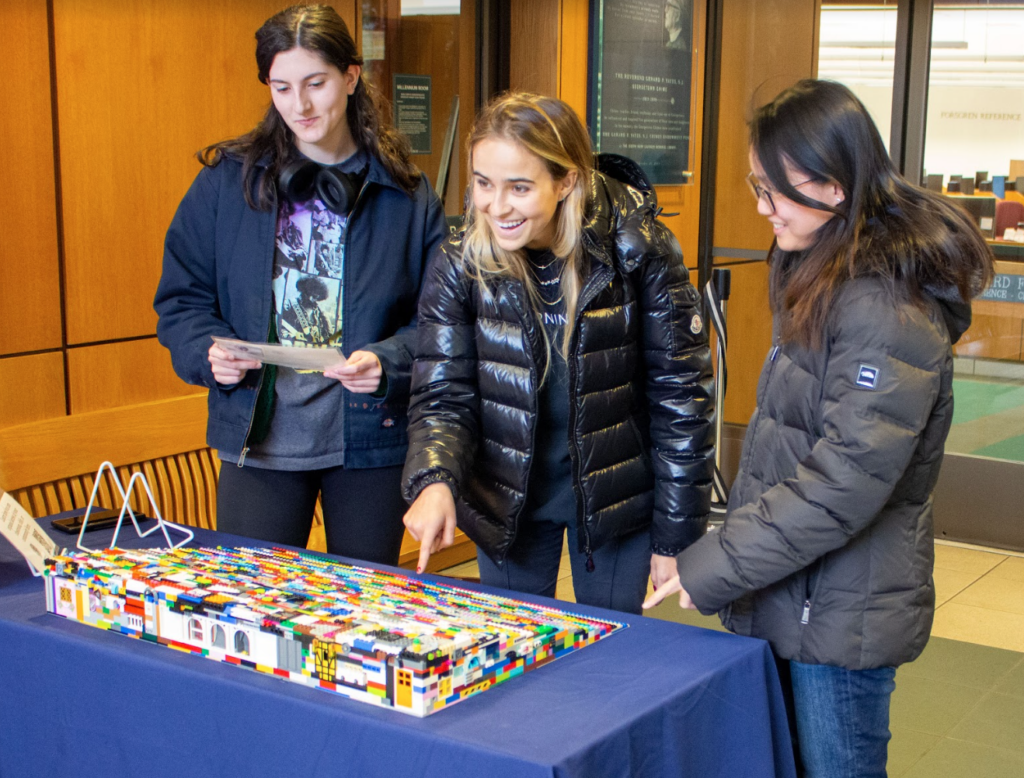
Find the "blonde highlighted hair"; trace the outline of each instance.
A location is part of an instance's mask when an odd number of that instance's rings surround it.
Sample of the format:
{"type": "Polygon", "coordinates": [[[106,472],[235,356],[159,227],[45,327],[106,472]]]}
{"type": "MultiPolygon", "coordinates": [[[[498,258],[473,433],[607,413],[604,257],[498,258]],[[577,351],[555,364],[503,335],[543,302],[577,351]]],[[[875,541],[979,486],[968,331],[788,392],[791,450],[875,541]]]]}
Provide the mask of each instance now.
{"type": "MultiPolygon", "coordinates": [[[[484,139],[498,139],[514,143],[538,157],[555,180],[559,182],[572,172],[576,172],[576,183],[559,205],[554,217],[555,233],[550,250],[557,258],[565,260],[561,271],[560,288],[565,300],[567,324],[559,345],[560,352],[567,359],[580,291],[584,279],[585,257],[580,245],[593,166],[593,154],[588,133],[572,108],[559,99],[523,92],[509,92],[492,99],[476,118],[468,142],[469,171],[473,171],[473,150],[484,139]]],[[[487,221],[479,219],[471,197],[467,207],[463,254],[465,271],[478,282],[483,294],[488,294],[494,281],[507,278],[518,280],[526,289],[530,303],[539,319],[542,303],[538,286],[524,248],[510,253],[497,245],[487,221]]],[[[552,346],[543,327],[548,365],[552,346]]]]}

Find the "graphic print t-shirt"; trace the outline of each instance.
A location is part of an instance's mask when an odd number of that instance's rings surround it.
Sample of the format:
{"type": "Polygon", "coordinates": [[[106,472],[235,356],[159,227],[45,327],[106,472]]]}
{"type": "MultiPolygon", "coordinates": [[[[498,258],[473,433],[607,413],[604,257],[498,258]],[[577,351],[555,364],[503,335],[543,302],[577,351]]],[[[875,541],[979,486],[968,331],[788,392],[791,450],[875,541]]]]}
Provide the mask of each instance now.
{"type": "MultiPolygon", "coordinates": [[[[282,202],[278,214],[272,287],[275,322],[279,342],[296,347],[342,346],[343,328],[344,263],[353,259],[346,254],[347,217],[329,211],[318,198],[298,203],[282,202]]],[[[344,464],[344,398],[341,383],[316,372],[301,372],[282,367],[277,372],[273,415],[267,437],[260,443],[252,445],[245,461],[246,465],[290,471],[336,467],[344,464]]],[[[361,150],[340,165],[342,171],[352,173],[365,169],[368,156],[361,150]]]]}
{"type": "Polygon", "coordinates": [[[307,202],[295,204],[291,213],[285,207],[279,211],[274,269],[273,291],[278,338],[281,343],[292,346],[319,347],[341,343],[342,311],[341,303],[345,248],[343,240],[347,217],[332,213],[318,198],[307,202]]]}

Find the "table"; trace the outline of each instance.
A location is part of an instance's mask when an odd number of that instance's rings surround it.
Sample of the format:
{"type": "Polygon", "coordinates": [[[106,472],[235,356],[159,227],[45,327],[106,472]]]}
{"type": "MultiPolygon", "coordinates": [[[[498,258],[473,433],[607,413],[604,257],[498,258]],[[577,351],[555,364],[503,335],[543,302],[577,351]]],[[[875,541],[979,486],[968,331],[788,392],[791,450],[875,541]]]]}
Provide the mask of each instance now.
{"type": "MultiPolygon", "coordinates": [[[[87,626],[46,613],[43,588],[14,549],[0,537],[0,776],[72,775],[81,776],[339,776],[586,776],[792,776],[794,772],[784,709],[772,655],[763,641],[584,606],[571,606],[576,612],[629,623],[629,629],[422,720],[87,626]]],[[[197,529],[195,545],[252,546],[266,543],[197,529]]],[[[122,531],[122,547],[154,546],[153,536],[141,542],[122,531]]],[[[93,547],[110,540],[110,530],[88,533],[93,547]]],[[[73,546],[73,537],[52,532],[59,543],[73,546]]],[[[566,603],[518,595],[524,599],[565,607],[566,603]]]]}

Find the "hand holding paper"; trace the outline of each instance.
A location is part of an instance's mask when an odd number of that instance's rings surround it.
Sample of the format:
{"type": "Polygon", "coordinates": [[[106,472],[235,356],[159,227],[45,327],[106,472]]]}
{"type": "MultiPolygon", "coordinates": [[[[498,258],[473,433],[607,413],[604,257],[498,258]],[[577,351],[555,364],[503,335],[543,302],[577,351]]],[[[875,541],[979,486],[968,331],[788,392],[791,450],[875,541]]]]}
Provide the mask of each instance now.
{"type": "Polygon", "coordinates": [[[249,369],[257,369],[261,366],[261,362],[253,359],[244,359],[225,349],[215,342],[208,351],[208,357],[215,380],[220,384],[229,385],[240,382],[249,369]]]}
{"type": "Polygon", "coordinates": [[[352,392],[369,394],[375,392],[379,388],[383,372],[379,359],[373,353],[366,351],[354,351],[344,364],[328,368],[324,372],[325,377],[338,379],[345,388],[352,392]]]}
{"type": "Polygon", "coordinates": [[[345,357],[339,349],[333,347],[313,348],[304,348],[274,344],[250,342],[213,336],[214,345],[211,349],[211,355],[215,346],[232,358],[236,368],[242,363],[247,363],[246,370],[259,368],[263,363],[288,367],[299,370],[322,371],[345,363],[345,357]]]}

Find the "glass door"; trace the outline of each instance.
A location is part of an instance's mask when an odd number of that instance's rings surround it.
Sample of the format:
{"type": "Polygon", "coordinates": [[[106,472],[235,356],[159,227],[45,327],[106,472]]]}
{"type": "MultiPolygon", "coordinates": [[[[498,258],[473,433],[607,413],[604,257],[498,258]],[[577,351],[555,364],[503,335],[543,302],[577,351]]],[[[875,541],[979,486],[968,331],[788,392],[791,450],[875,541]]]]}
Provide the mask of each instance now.
{"type": "Polygon", "coordinates": [[[875,122],[888,149],[891,124],[898,9],[896,0],[889,2],[866,4],[823,2],[821,8],[818,59],[818,77],[839,82],[850,88],[866,106],[875,122]]]}
{"type": "Polygon", "coordinates": [[[428,177],[444,200],[447,215],[454,217],[461,213],[466,180],[461,146],[476,111],[477,78],[476,1],[472,0],[359,0],[356,10],[357,25],[367,78],[387,99],[391,106],[394,124],[406,135],[413,147],[413,161],[428,177]]]}
{"type": "Polygon", "coordinates": [[[933,7],[927,119],[924,152],[924,183],[950,197],[972,215],[986,236],[996,258],[996,282],[973,306],[973,325],[955,347],[955,413],[947,444],[947,471],[958,477],[959,489],[949,488],[950,511],[944,510],[936,531],[948,537],[1024,549],[1024,368],[1024,47],[1024,4],[993,2],[958,4],[937,0],[933,7]]]}
{"type": "Polygon", "coordinates": [[[895,107],[920,127],[923,112],[923,147],[903,160],[920,160],[920,183],[951,198],[975,218],[995,254],[997,278],[992,288],[973,304],[973,325],[955,347],[955,415],[946,446],[946,456],[935,499],[936,533],[938,537],[1024,550],[1024,351],[1024,47],[1024,4],[994,0],[969,3],[935,0],[921,12],[907,0],[880,3],[822,3],[818,76],[839,81],[850,87],[867,106],[888,145],[894,142],[890,136],[900,46],[908,50],[908,61],[927,67],[927,96],[922,100],[921,89],[906,88],[905,105],[895,107]],[[901,33],[912,40],[898,40],[899,30],[930,22],[930,34],[901,33]]]}

